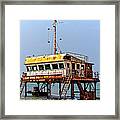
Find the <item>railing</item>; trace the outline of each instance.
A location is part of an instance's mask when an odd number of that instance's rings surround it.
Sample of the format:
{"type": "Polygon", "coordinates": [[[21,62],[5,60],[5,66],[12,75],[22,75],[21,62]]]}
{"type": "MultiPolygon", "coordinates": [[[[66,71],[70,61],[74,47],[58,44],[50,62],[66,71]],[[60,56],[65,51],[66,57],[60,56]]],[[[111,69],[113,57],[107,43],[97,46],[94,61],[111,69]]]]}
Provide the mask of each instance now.
{"type": "Polygon", "coordinates": [[[74,69],[70,71],[72,71],[72,77],[78,76],[77,77],[90,78],[95,78],[99,79],[99,72],[87,71],[82,70],[78,71],[74,69]]]}
{"type": "Polygon", "coordinates": [[[69,54],[83,60],[88,61],[88,56],[80,54],[70,52],[66,52],[66,54],[69,54]]]}
{"type": "Polygon", "coordinates": [[[100,76],[99,72],[93,72],[93,74],[94,78],[98,78],[99,80],[99,74],[100,76]]]}
{"type": "MultiPolygon", "coordinates": [[[[99,72],[88,71],[82,70],[76,71],[78,70],[72,69],[66,69],[66,77],[71,77],[76,78],[77,77],[78,78],[82,77],[83,78],[91,78],[89,79],[94,78],[99,79],[99,72]]],[[[23,80],[30,80],[35,79],[33,80],[44,79],[56,79],[65,77],[64,75],[63,77],[63,72],[61,73],[62,75],[58,76],[57,73],[59,71],[55,70],[54,71],[54,75],[52,74],[48,71],[46,75],[45,75],[43,70],[41,73],[41,75],[34,74],[32,77],[32,75],[30,76],[25,73],[23,73],[22,77],[26,79],[23,80]]]]}

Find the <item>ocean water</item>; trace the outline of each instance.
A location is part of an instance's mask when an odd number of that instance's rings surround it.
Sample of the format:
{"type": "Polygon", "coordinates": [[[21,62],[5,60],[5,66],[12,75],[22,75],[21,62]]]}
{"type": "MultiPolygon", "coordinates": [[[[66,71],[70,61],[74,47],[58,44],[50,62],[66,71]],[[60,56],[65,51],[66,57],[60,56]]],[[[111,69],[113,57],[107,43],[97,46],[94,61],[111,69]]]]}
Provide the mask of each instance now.
{"type": "MultiPolygon", "coordinates": [[[[59,96],[59,84],[57,83],[52,83],[51,86],[51,95],[55,96],[59,96]]],[[[33,91],[33,87],[37,87],[37,84],[35,83],[27,83],[27,91],[33,91]]],[[[79,98],[80,95],[79,90],[77,84],[74,84],[75,98],[79,98]]],[[[96,90],[97,88],[96,93],[96,97],[100,98],[100,85],[99,81],[96,85],[96,90]]],[[[71,87],[71,85],[69,89],[67,92],[67,96],[70,96],[71,94],[71,89],[70,91],[71,87]]],[[[33,96],[31,94],[27,94],[27,96],[33,96]]],[[[22,96],[24,96],[24,91],[23,89],[22,96]]],[[[40,82],[39,86],[41,87],[42,85],[40,82]]],[[[64,84],[61,84],[61,90],[63,85],[64,84]]],[[[46,91],[47,91],[46,87],[45,90],[46,91]]],[[[93,89],[92,87],[91,90],[93,89]]],[[[83,84],[82,85],[83,87],[83,84]]]]}

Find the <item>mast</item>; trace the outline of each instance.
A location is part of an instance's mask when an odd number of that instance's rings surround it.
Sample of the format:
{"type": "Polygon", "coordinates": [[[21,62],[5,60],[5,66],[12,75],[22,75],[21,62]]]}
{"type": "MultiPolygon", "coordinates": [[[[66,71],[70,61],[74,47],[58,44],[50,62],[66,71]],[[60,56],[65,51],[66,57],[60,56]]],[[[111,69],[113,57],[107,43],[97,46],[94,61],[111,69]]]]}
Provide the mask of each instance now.
{"type": "Polygon", "coordinates": [[[54,20],[53,26],[54,30],[54,56],[56,53],[56,49],[57,51],[56,46],[56,26],[57,20],[54,20]]]}

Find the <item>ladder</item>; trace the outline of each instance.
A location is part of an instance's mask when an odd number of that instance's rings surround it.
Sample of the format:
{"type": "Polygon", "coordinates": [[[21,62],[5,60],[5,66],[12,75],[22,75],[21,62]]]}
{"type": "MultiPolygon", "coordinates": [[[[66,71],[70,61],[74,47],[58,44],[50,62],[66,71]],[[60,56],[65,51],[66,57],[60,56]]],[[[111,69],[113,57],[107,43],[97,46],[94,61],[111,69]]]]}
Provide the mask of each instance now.
{"type": "Polygon", "coordinates": [[[62,88],[61,97],[63,97],[65,100],[67,92],[69,89],[71,81],[68,77],[65,81],[64,79],[64,83],[62,88]]]}
{"type": "Polygon", "coordinates": [[[24,87],[25,87],[25,83],[21,81],[20,86],[20,97],[21,97],[24,87]]]}

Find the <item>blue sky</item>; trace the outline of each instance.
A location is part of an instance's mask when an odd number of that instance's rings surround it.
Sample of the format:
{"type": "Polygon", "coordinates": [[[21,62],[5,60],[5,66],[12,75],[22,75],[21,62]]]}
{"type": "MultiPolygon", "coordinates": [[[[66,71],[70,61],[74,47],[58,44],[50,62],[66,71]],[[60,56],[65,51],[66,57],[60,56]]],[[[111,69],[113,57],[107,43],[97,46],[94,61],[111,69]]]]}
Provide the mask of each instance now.
{"type": "MultiPolygon", "coordinates": [[[[57,25],[57,42],[59,45],[62,52],[72,52],[86,55],[89,57],[89,61],[93,63],[94,63],[94,67],[95,71],[100,71],[100,21],[98,20],[57,20],[59,21],[57,25]],[[59,39],[62,38],[62,40],[59,39]]],[[[53,26],[52,25],[53,21],[51,20],[22,20],[20,23],[20,72],[21,74],[24,70],[25,71],[24,61],[26,56],[30,56],[35,55],[35,56],[40,55],[53,53],[52,49],[53,41],[53,32],[50,32],[49,36],[50,44],[48,44],[48,28],[53,26]]]]}

